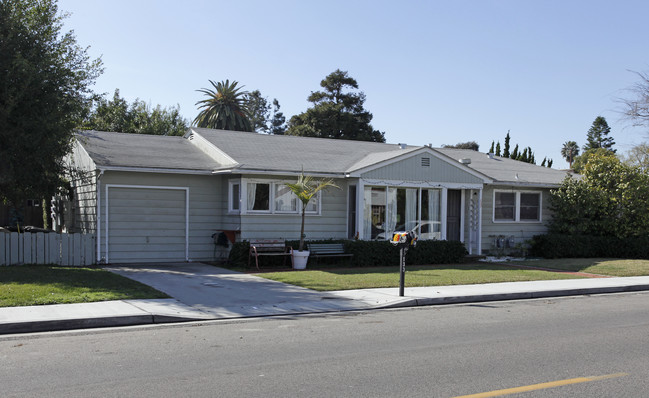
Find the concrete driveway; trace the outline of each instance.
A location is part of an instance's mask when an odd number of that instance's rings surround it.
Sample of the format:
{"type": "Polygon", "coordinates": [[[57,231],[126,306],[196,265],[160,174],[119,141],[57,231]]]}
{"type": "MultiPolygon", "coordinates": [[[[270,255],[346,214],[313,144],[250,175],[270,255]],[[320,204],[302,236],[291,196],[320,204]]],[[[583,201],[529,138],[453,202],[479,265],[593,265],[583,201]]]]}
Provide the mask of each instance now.
{"type": "Polygon", "coordinates": [[[352,299],[329,293],[323,293],[213,266],[200,263],[166,263],[164,264],[148,264],[114,265],[103,267],[107,270],[151,286],[165,293],[193,309],[222,318],[325,312],[358,309],[365,306],[352,299]]]}

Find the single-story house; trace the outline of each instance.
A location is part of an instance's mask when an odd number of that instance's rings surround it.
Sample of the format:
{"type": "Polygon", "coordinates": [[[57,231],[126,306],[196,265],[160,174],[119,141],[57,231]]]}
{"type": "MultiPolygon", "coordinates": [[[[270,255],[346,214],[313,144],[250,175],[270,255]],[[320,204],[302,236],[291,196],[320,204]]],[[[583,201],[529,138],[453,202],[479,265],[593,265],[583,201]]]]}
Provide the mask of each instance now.
{"type": "Polygon", "coordinates": [[[67,160],[72,171],[69,179],[71,184],[67,214],[55,217],[60,226],[69,231],[97,234],[97,262],[204,261],[214,259],[214,232],[226,231],[237,240],[272,238],[300,239],[300,205],[284,183],[293,182],[301,172],[318,178],[332,178],[341,189],[327,188],[308,206],[305,239],[388,239],[394,230],[415,229],[421,239],[462,240],[471,254],[489,253],[504,243],[519,243],[547,230],[549,189],[559,186],[568,173],[469,150],[263,134],[199,128],[190,128],[184,137],[155,136],[91,131],[78,132],[72,153],[67,160]]]}

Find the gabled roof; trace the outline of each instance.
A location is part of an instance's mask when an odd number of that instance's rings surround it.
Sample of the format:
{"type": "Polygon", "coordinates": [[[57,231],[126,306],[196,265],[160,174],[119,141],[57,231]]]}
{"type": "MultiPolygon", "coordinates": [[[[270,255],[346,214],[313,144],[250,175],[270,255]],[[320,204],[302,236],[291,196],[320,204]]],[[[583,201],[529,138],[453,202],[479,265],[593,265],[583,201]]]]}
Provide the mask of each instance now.
{"type": "Polygon", "coordinates": [[[208,174],[215,172],[292,174],[302,172],[315,175],[344,176],[396,161],[428,151],[447,162],[484,179],[485,183],[527,186],[558,186],[569,173],[500,157],[489,158],[486,154],[470,150],[378,143],[371,142],[260,134],[244,132],[198,128],[191,128],[184,137],[129,134],[110,132],[84,131],[77,133],[77,140],[100,169],[119,169],[208,174]],[[469,164],[460,163],[459,159],[472,159],[469,164]]]}
{"type": "Polygon", "coordinates": [[[437,148],[436,150],[449,157],[459,162],[462,159],[469,159],[472,161],[467,166],[493,179],[493,184],[529,186],[546,186],[550,187],[560,185],[569,172],[540,166],[507,158],[495,156],[491,158],[486,154],[481,152],[465,149],[443,148],[437,148]]]}
{"type": "Polygon", "coordinates": [[[417,146],[406,146],[403,150],[399,145],[359,141],[276,135],[269,135],[254,133],[196,128],[191,128],[190,133],[198,134],[237,162],[237,170],[260,171],[289,172],[299,173],[303,169],[306,174],[337,174],[341,176],[367,166],[373,164],[394,158],[421,148],[417,146]]]}
{"type": "Polygon", "coordinates": [[[133,134],[111,132],[81,131],[76,134],[78,141],[99,168],[104,169],[136,168],[141,169],[161,169],[210,173],[215,168],[214,161],[193,145],[187,140],[182,137],[133,134]]]}

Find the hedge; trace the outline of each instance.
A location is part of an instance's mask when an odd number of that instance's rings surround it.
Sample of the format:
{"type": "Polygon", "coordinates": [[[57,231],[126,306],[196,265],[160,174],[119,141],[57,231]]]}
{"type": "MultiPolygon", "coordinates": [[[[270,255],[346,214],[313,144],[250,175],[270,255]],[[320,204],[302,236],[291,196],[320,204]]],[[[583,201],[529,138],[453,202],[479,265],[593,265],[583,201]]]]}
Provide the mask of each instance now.
{"type": "Polygon", "coordinates": [[[534,236],[531,242],[530,253],[532,256],[536,256],[548,258],[593,258],[597,257],[620,258],[636,258],[649,259],[649,236],[622,238],[601,236],[579,235],[549,234],[543,235],[534,236]]]}
{"type": "MultiPolygon", "coordinates": [[[[345,252],[355,254],[350,258],[321,258],[318,263],[323,265],[332,264],[355,267],[363,267],[399,265],[399,249],[387,241],[337,240],[314,240],[307,243],[344,243],[345,252]]],[[[418,242],[416,246],[409,249],[406,258],[406,264],[411,265],[439,264],[460,263],[468,253],[462,242],[451,241],[425,240],[418,242]]],[[[230,253],[229,260],[233,266],[248,266],[249,241],[243,241],[234,244],[230,253]]],[[[260,257],[260,263],[263,262],[264,268],[281,267],[284,260],[281,256],[260,257]]],[[[299,247],[299,241],[286,241],[295,251],[299,247]]],[[[251,267],[254,267],[254,259],[251,259],[251,267]]]]}

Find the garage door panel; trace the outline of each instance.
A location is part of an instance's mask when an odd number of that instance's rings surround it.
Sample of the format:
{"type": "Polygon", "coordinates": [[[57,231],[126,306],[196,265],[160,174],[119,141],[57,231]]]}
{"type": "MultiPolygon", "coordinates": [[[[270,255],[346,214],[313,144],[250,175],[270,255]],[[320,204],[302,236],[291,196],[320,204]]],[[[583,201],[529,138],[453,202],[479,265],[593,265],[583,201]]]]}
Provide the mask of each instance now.
{"type": "Polygon", "coordinates": [[[143,262],[166,261],[184,261],[186,257],[186,232],[187,220],[186,191],[182,189],[119,187],[109,187],[108,192],[108,262],[125,262],[134,261],[143,262]]]}

